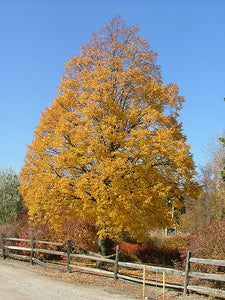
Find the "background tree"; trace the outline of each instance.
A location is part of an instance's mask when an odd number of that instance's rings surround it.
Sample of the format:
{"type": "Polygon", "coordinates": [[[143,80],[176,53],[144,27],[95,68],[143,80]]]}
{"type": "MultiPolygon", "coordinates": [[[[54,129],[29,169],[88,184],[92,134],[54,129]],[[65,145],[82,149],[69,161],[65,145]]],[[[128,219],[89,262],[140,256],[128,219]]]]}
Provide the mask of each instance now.
{"type": "Polygon", "coordinates": [[[205,223],[212,222],[213,220],[222,221],[225,216],[225,183],[221,171],[223,168],[223,162],[225,155],[225,149],[219,141],[218,143],[218,137],[213,137],[206,147],[206,151],[208,159],[204,166],[200,166],[198,179],[199,183],[202,187],[202,192],[199,197],[197,201],[193,199],[186,199],[185,205],[186,207],[186,213],[182,217],[182,226],[184,230],[189,231],[194,231],[198,230],[199,226],[205,223]]]}
{"type": "Polygon", "coordinates": [[[7,168],[9,169],[0,169],[0,223],[2,223],[12,217],[20,211],[22,210],[22,199],[18,189],[19,185],[18,177],[15,173],[12,168],[7,168]]]}
{"type": "MultiPolygon", "coordinates": [[[[224,167],[225,163],[225,154],[223,157],[223,164],[222,175],[224,182],[225,180],[225,165],[224,167]]],[[[219,136],[219,139],[222,144],[223,148],[225,148],[225,139],[222,135],[220,138],[219,136]]],[[[225,96],[223,100],[225,101],[225,96]]]]}
{"type": "Polygon", "coordinates": [[[174,84],[165,85],[162,81],[160,69],[156,64],[156,54],[150,49],[150,45],[138,35],[139,27],[127,27],[121,17],[117,16],[102,28],[98,34],[94,34],[88,44],[81,47],[80,55],[70,59],[68,63],[58,91],[59,95],[51,106],[43,112],[32,143],[28,150],[25,163],[20,173],[21,191],[31,219],[35,223],[49,223],[54,230],[61,230],[65,219],[70,220],[82,219],[95,222],[101,242],[107,237],[119,237],[123,232],[140,241],[145,240],[151,228],[157,226],[163,227],[171,223],[171,204],[175,209],[183,206],[183,197],[188,194],[197,194],[198,186],[193,179],[195,173],[193,161],[185,138],[182,133],[182,126],[177,119],[184,100],[178,93],[178,87],[174,84]]]}
{"type": "MultiPolygon", "coordinates": [[[[224,182],[225,180],[225,166],[224,168],[225,162],[225,155],[223,158],[223,164],[222,175],[224,182]]],[[[219,139],[221,142],[223,146],[224,149],[225,147],[225,138],[223,137],[219,137],[219,139]]]]}

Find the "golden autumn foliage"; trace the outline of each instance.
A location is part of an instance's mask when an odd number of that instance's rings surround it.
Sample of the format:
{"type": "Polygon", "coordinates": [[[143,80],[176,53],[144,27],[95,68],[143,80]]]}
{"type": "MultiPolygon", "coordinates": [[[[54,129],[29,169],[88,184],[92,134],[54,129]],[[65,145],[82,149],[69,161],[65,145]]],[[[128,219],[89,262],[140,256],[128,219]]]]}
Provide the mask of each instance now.
{"type": "Polygon", "coordinates": [[[183,197],[188,194],[195,195],[199,187],[194,181],[194,164],[180,124],[177,119],[184,100],[179,94],[178,87],[174,84],[165,85],[162,81],[160,69],[156,64],[156,54],[150,49],[150,45],[138,35],[139,27],[127,27],[121,17],[117,16],[102,28],[98,34],[94,34],[88,44],[81,47],[80,55],[69,60],[56,97],[53,104],[43,112],[32,143],[28,148],[24,165],[19,176],[21,183],[20,192],[29,211],[30,219],[36,223],[48,223],[54,230],[60,230],[65,220],[74,220],[81,219],[95,221],[100,238],[108,237],[119,237],[124,231],[141,242],[152,227],[169,225],[171,221],[171,203],[175,209],[181,207],[183,197]]]}

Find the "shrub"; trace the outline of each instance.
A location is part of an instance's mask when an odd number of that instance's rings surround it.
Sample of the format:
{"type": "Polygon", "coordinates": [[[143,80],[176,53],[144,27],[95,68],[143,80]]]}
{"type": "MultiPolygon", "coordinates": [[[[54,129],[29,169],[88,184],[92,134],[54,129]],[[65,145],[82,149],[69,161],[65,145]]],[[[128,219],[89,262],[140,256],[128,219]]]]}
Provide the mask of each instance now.
{"type": "Polygon", "coordinates": [[[190,243],[194,240],[194,235],[192,234],[188,235],[184,235],[186,236],[179,235],[171,236],[172,237],[167,237],[164,242],[164,247],[172,249],[178,249],[180,251],[186,251],[189,247],[190,243]]]}
{"type": "Polygon", "coordinates": [[[1,225],[0,229],[0,233],[5,235],[7,237],[19,237],[20,232],[24,225],[27,224],[28,221],[28,217],[27,212],[22,212],[17,215],[13,217],[6,222],[2,224],[1,225]]]}
{"type": "Polygon", "coordinates": [[[48,226],[47,224],[34,227],[30,227],[27,222],[21,229],[18,235],[20,239],[21,238],[30,239],[33,235],[38,240],[50,241],[57,242],[67,242],[69,239],[74,241],[75,244],[79,246],[89,250],[96,251],[97,247],[97,242],[96,237],[97,231],[94,224],[89,223],[85,221],[70,221],[63,225],[62,233],[57,233],[48,226]]]}
{"type": "MultiPolygon", "coordinates": [[[[54,231],[46,224],[44,225],[40,225],[36,227],[29,227],[28,222],[21,228],[18,236],[22,239],[30,239],[34,236],[36,240],[50,241],[55,242],[61,242],[65,243],[69,240],[73,240],[74,244],[80,247],[96,252],[97,250],[97,243],[96,236],[97,232],[94,224],[89,223],[85,221],[72,221],[65,223],[61,234],[54,231]]],[[[40,259],[56,259],[60,257],[49,254],[35,254],[40,259]]],[[[58,246],[48,245],[42,244],[40,248],[55,250],[62,250],[62,248],[58,246]]],[[[19,242],[19,246],[27,247],[27,242],[19,242]]],[[[40,244],[37,246],[40,247],[40,244]]]]}
{"type": "Polygon", "coordinates": [[[201,226],[195,234],[189,248],[193,253],[194,256],[205,258],[220,259],[224,259],[225,255],[225,219],[222,221],[214,221],[211,223],[207,223],[201,226]]]}
{"type": "Polygon", "coordinates": [[[66,237],[67,241],[69,239],[73,240],[76,246],[77,245],[85,249],[90,250],[94,252],[97,252],[97,230],[95,225],[96,224],[85,221],[81,220],[82,221],[69,221],[65,224],[64,225],[63,229],[64,233],[64,242],[66,237]]]}
{"type": "MultiPolygon", "coordinates": [[[[206,223],[199,228],[197,232],[196,232],[188,250],[192,251],[192,256],[202,258],[219,259],[224,260],[225,254],[225,220],[221,221],[214,221],[210,223],[206,223]]],[[[224,274],[224,267],[198,264],[192,264],[194,270],[197,270],[203,272],[220,273],[224,274]]],[[[211,284],[212,287],[220,288],[224,288],[225,284],[219,281],[213,282],[208,281],[207,284],[211,284]]]]}
{"type": "Polygon", "coordinates": [[[151,245],[150,245],[146,243],[139,244],[141,243],[133,243],[119,242],[115,244],[120,244],[121,247],[120,256],[121,259],[127,261],[139,261],[145,263],[149,263],[157,265],[162,265],[173,266],[175,261],[180,261],[181,259],[179,252],[175,249],[173,249],[151,245]]]}

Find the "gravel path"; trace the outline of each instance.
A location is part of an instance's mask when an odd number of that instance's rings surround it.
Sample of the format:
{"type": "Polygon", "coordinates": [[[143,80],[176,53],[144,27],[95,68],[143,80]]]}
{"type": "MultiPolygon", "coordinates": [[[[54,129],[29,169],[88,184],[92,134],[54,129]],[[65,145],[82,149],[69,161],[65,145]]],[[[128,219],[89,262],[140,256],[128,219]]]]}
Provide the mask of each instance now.
{"type": "Polygon", "coordinates": [[[127,297],[125,295],[115,294],[110,293],[104,290],[104,287],[96,287],[79,284],[74,284],[69,282],[61,281],[58,279],[45,276],[39,274],[35,271],[35,267],[31,269],[31,266],[24,263],[13,261],[6,261],[0,260],[0,299],[3,300],[38,300],[59,300],[63,299],[67,300],[72,299],[81,300],[79,299],[98,300],[133,300],[138,298],[127,297]]]}

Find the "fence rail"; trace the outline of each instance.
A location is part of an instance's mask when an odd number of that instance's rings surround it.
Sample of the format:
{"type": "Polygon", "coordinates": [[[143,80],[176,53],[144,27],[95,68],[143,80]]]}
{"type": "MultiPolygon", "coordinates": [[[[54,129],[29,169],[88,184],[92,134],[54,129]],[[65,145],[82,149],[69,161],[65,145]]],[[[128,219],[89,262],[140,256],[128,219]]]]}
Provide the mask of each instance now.
{"type": "Polygon", "coordinates": [[[219,297],[225,298],[225,290],[211,288],[209,287],[197,286],[193,285],[189,285],[189,281],[190,277],[200,278],[203,279],[216,281],[225,282],[225,275],[221,274],[210,273],[198,272],[191,272],[191,263],[202,264],[218,266],[225,266],[225,260],[219,260],[209,259],[197,258],[191,257],[191,253],[190,250],[187,254],[186,263],[185,277],[184,284],[184,292],[185,296],[189,291],[194,291],[199,293],[203,293],[219,297]]]}
{"type": "Polygon", "coordinates": [[[200,286],[189,285],[189,279],[192,277],[210,280],[225,282],[225,275],[199,272],[191,272],[191,265],[192,263],[220,266],[225,266],[225,260],[220,260],[197,258],[191,257],[191,252],[188,251],[185,271],[155,266],[119,261],[120,247],[118,244],[115,255],[105,257],[91,251],[86,250],[73,244],[71,240],[66,243],[60,243],[48,241],[42,241],[33,239],[23,239],[6,237],[2,235],[2,248],[1,254],[5,260],[8,257],[16,259],[29,261],[32,265],[37,264],[43,267],[63,272],[69,272],[73,269],[82,270],[82,271],[95,273],[112,277],[116,280],[120,279],[132,281],[138,283],[149,285],[156,285],[159,287],[183,290],[185,296],[189,291],[211,295],[218,297],[225,298],[225,291],[223,290],[200,286]],[[137,270],[143,270],[144,275],[146,271],[160,273],[165,277],[165,274],[184,276],[184,284],[182,285],[156,281],[137,278],[125,275],[118,271],[120,267],[131,268],[137,270]],[[50,266],[46,263],[38,259],[35,253],[41,253],[61,256],[66,258],[66,264],[63,265],[64,269],[50,266]],[[71,258],[77,258],[92,261],[114,264],[114,272],[80,265],[71,263],[71,258]],[[54,250],[41,248],[41,245],[61,247],[61,250],[54,250]],[[15,242],[19,242],[28,243],[27,247],[15,245],[11,244],[15,242]],[[80,253],[73,253],[73,250],[74,250],[80,253]],[[110,258],[115,257],[115,260],[110,258]],[[30,255],[26,254],[30,252],[30,255]]]}

